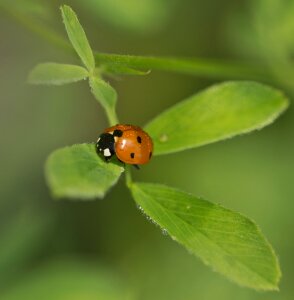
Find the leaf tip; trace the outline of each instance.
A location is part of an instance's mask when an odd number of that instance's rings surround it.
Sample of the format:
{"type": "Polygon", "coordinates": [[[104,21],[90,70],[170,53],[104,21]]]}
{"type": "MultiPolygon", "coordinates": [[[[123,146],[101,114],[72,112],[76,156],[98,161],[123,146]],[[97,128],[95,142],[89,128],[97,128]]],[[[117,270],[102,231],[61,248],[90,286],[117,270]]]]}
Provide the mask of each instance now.
{"type": "Polygon", "coordinates": [[[63,4],[61,5],[60,6],[60,10],[62,11],[67,10],[71,10],[72,11],[71,7],[69,5],[63,4]]]}

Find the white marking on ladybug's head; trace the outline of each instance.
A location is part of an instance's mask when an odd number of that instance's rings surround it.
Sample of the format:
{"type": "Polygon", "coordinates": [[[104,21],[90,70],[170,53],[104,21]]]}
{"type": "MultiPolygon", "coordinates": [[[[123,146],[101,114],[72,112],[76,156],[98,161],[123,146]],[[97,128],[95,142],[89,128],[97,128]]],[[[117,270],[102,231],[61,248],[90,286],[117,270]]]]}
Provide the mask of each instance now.
{"type": "Polygon", "coordinates": [[[99,142],[101,138],[99,137],[97,141],[98,142],[99,142]]]}
{"type": "Polygon", "coordinates": [[[110,157],[111,156],[111,152],[110,152],[109,148],[105,148],[107,149],[104,149],[103,155],[106,157],[110,157]]]}

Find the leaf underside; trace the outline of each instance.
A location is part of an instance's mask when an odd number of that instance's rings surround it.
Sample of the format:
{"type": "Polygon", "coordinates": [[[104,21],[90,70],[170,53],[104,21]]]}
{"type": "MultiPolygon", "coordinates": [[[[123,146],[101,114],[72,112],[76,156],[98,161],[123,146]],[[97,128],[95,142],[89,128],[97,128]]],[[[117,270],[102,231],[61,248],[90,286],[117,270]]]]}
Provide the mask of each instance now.
{"type": "Polygon", "coordinates": [[[184,246],[192,253],[198,256],[207,264],[233,281],[241,285],[260,290],[276,290],[280,277],[280,271],[277,259],[272,248],[254,222],[242,215],[173,188],[162,185],[143,183],[136,183],[131,186],[132,193],[136,202],[145,214],[148,216],[171,236],[173,240],[178,242],[184,246]]]}

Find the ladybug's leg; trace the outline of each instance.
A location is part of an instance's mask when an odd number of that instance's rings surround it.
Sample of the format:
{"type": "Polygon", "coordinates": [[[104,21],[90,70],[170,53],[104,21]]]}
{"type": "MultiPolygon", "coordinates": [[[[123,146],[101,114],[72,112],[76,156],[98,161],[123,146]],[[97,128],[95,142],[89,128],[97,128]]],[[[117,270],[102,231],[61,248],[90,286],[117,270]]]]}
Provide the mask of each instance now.
{"type": "Polygon", "coordinates": [[[140,170],[140,168],[137,164],[133,164],[134,167],[138,170],[140,170]]]}

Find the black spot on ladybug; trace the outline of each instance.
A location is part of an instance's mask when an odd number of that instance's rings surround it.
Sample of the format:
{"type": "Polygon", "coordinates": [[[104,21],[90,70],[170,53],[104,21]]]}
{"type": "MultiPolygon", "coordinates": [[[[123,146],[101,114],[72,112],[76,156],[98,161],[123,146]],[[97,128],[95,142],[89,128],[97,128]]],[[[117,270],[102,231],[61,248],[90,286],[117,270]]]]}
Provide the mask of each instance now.
{"type": "Polygon", "coordinates": [[[141,144],[142,142],[142,140],[140,136],[137,136],[137,142],[141,144]]]}
{"type": "Polygon", "coordinates": [[[120,137],[123,135],[123,131],[121,130],[115,129],[113,132],[113,136],[120,137]]]}
{"type": "Polygon", "coordinates": [[[152,156],[152,150],[149,154],[149,160],[152,156]]]}
{"type": "Polygon", "coordinates": [[[135,153],[131,153],[130,156],[132,159],[135,157],[135,153]]]}

